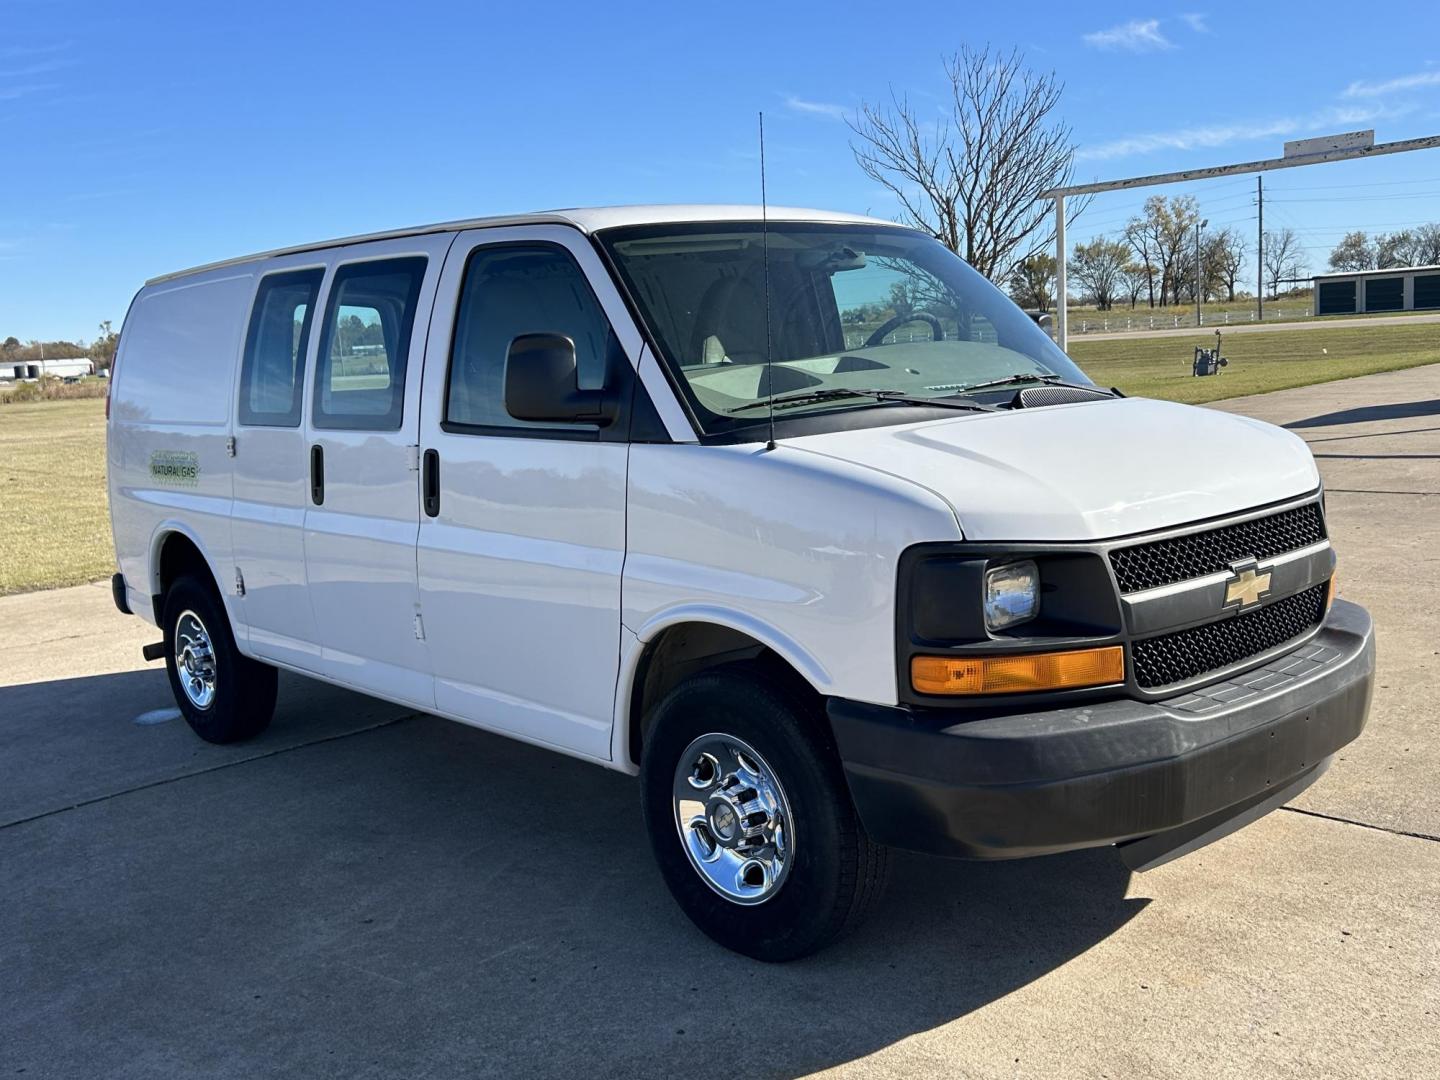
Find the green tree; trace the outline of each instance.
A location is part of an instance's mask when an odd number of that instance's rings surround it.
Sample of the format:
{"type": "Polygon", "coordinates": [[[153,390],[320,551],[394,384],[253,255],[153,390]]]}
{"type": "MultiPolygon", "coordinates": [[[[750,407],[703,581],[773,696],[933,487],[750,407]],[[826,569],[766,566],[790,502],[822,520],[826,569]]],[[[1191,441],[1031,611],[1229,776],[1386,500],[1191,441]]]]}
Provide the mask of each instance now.
{"type": "Polygon", "coordinates": [[[1126,263],[1121,272],[1121,282],[1123,295],[1128,299],[1129,306],[1132,310],[1136,307],[1141,293],[1152,286],[1153,280],[1150,268],[1143,263],[1132,259],[1126,263]]]}
{"type": "Polygon", "coordinates": [[[1152,278],[1159,280],[1159,304],[1163,306],[1168,302],[1180,302],[1181,291],[1186,281],[1193,278],[1194,228],[1199,219],[1198,203],[1193,196],[1170,198],[1156,194],[1147,199],[1141,216],[1131,220],[1126,227],[1126,237],[1132,249],[1151,269],[1152,278]],[[1191,265],[1186,267],[1187,258],[1191,265]]]}
{"type": "Polygon", "coordinates": [[[1210,269],[1211,276],[1217,287],[1222,284],[1227,292],[1227,299],[1233,303],[1236,298],[1236,283],[1243,268],[1248,246],[1242,235],[1236,230],[1228,227],[1211,236],[1206,248],[1205,261],[1210,269]]]}
{"type": "Polygon", "coordinates": [[[1087,244],[1076,244],[1071,259],[1071,275],[1100,310],[1110,310],[1120,292],[1124,269],[1130,260],[1130,248],[1125,242],[1112,240],[1102,236],[1093,239],[1087,244]]]}
{"type": "Polygon", "coordinates": [[[118,334],[113,330],[111,320],[103,320],[99,325],[99,336],[96,341],[91,344],[88,351],[97,371],[106,370],[112,365],[118,341],[118,334]]]}
{"type": "Polygon", "coordinates": [[[1054,287],[1056,268],[1056,260],[1051,254],[1037,253],[1019,263],[1012,274],[1009,283],[1009,291],[1013,300],[1023,308],[1041,312],[1049,312],[1054,301],[1054,287]]]}
{"type": "Polygon", "coordinates": [[[1331,269],[1337,271],[1362,271],[1377,268],[1375,247],[1363,231],[1356,230],[1347,233],[1331,252],[1328,261],[1331,269]]]}

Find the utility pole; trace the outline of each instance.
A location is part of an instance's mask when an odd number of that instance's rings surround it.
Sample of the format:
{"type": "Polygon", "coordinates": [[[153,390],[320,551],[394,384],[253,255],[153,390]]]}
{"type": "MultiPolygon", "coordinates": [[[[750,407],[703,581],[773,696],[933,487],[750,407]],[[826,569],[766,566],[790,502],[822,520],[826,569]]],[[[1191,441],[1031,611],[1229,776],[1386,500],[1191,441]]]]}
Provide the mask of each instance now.
{"type": "Polygon", "coordinates": [[[1257,321],[1263,322],[1264,247],[1263,230],[1263,175],[1257,175],[1257,205],[1258,209],[1257,224],[1257,321]]]}
{"type": "Polygon", "coordinates": [[[1201,230],[1208,225],[1208,219],[1204,220],[1197,219],[1195,233],[1195,295],[1197,322],[1197,330],[1202,324],[1202,298],[1203,288],[1202,265],[1201,230]]]}
{"type": "Polygon", "coordinates": [[[1068,350],[1068,291],[1066,267],[1065,196],[1061,194],[1054,197],[1055,210],[1056,262],[1056,298],[1055,341],[1062,351],[1068,350]]]}

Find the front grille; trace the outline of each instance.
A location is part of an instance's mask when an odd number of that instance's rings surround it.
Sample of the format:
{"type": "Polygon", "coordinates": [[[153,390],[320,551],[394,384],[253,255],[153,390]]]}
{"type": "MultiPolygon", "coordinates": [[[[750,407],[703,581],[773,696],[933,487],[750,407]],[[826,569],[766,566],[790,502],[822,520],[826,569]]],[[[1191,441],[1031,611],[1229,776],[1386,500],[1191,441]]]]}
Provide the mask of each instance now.
{"type": "Polygon", "coordinates": [[[1148,589],[1228,570],[1232,563],[1250,558],[1264,560],[1320,542],[1327,537],[1318,503],[1309,503],[1279,513],[1202,532],[1173,537],[1111,551],[1110,558],[1121,592],[1127,593],[1148,589]]]}
{"type": "Polygon", "coordinates": [[[1249,613],[1175,632],[1133,642],[1131,647],[1133,676],[1140,687],[1150,689],[1184,682],[1209,672],[1227,667],[1277,647],[1308,632],[1320,623],[1324,615],[1328,581],[1249,613]]]}

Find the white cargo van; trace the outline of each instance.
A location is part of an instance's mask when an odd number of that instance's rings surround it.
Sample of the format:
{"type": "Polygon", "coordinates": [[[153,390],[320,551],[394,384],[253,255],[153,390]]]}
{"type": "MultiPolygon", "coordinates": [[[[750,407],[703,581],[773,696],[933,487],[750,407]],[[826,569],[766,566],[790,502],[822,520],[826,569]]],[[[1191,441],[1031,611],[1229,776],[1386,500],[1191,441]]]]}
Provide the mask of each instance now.
{"type": "Polygon", "coordinates": [[[1025,314],[937,241],[883,221],[825,212],[734,207],[654,207],[580,210],[454,223],[287,249],[157,278],[138,293],[123,327],[109,403],[109,475],[118,607],[157,624],[178,706],[200,737],[219,743],[258,735],[269,723],[281,667],[639,775],[644,814],[662,874],[684,911],[717,942],[765,960],[805,955],[854,924],[880,891],[888,847],[989,860],[1116,844],[1132,867],[1155,865],[1257,817],[1311,782],[1365,724],[1374,671],[1371,623],[1363,609],[1337,600],[1320,477],[1302,440],[1264,423],[1096,388],[1025,314]]]}

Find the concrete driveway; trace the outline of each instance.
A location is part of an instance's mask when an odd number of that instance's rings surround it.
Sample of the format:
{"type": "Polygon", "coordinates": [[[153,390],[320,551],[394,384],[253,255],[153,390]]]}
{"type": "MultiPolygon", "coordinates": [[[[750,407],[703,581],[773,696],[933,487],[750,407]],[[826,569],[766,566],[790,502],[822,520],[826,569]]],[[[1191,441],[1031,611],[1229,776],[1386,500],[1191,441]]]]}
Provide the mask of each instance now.
{"type": "Polygon", "coordinates": [[[1345,594],[1370,606],[1379,626],[1380,682],[1370,729],[1299,802],[1196,854],[1133,879],[1108,850],[1014,864],[970,865],[901,855],[889,898],[860,934],[806,962],[769,967],[720,951],[690,927],[671,902],[649,858],[632,780],[502,739],[295,678],[282,678],[280,714],[263,738],[236,748],[208,747],[171,715],[164,671],[138,660],[154,631],[115,613],[101,585],[0,600],[0,1077],[797,1076],[827,1069],[847,1075],[965,1077],[1431,1077],[1440,1051],[1440,549],[1440,365],[1268,395],[1220,406],[1286,424],[1310,441],[1324,469],[1345,594]]]}

